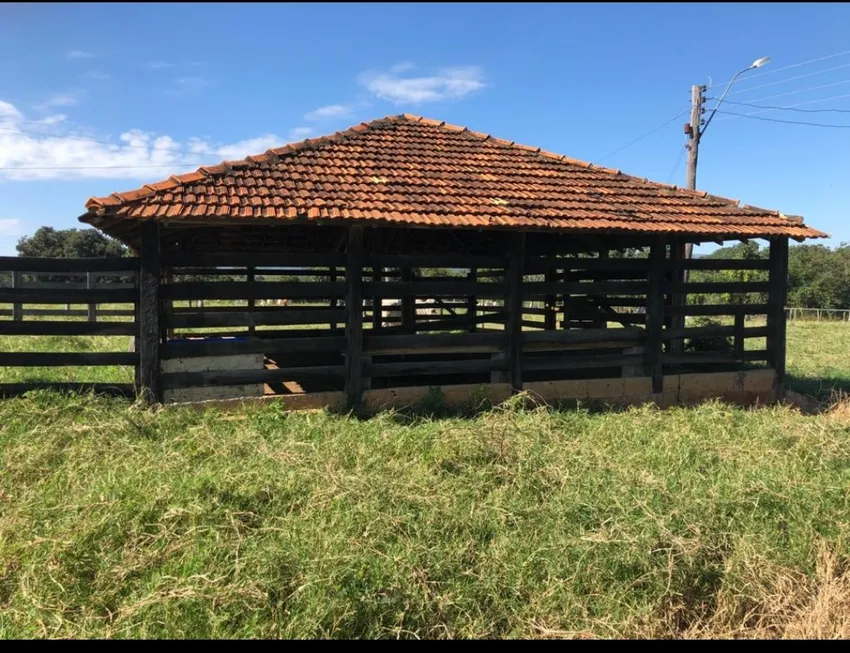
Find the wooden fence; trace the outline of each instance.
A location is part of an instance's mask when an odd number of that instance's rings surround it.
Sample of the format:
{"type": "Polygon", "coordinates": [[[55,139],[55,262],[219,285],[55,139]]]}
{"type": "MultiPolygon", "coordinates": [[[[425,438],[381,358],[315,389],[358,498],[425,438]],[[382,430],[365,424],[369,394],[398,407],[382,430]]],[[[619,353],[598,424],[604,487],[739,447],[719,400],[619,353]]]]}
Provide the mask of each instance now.
{"type": "MultiPolygon", "coordinates": [[[[139,332],[136,317],[138,302],[138,260],[133,258],[87,259],[59,259],[0,257],[0,274],[5,274],[10,282],[8,286],[0,287],[0,304],[11,304],[13,308],[0,310],[0,323],[0,336],[137,336],[139,332]],[[100,304],[129,305],[133,308],[101,308],[100,304]]],[[[137,366],[140,355],[124,347],[123,351],[91,352],[0,351],[0,367],[137,366]]],[[[39,388],[85,390],[92,389],[102,393],[130,396],[135,393],[135,384],[26,382],[22,383],[0,383],[0,396],[11,396],[39,388]]]]}
{"type": "MultiPolygon", "coordinates": [[[[413,385],[508,383],[517,391],[527,382],[624,376],[650,376],[654,392],[661,392],[665,372],[696,372],[760,363],[784,374],[785,330],[784,300],[788,240],[776,241],[769,260],[683,259],[681,245],[658,239],[647,258],[616,258],[605,253],[581,256],[527,255],[521,233],[510,250],[495,256],[388,254],[364,250],[361,228],[352,227],[344,254],[217,254],[160,252],[156,225],[144,225],[140,258],[81,260],[0,258],[0,275],[12,272],[12,288],[0,288],[0,301],[14,307],[0,312],[0,335],[135,335],[136,351],[70,354],[0,352],[0,366],[134,365],[136,388],[146,388],[155,400],[187,390],[225,386],[259,386],[276,393],[342,391],[355,400],[364,389],[413,385]],[[684,270],[762,270],[764,280],[717,283],[684,282],[684,270]],[[740,298],[739,303],[687,304],[687,296],[720,293],[740,298]],[[719,341],[729,338],[734,345],[725,351],[699,351],[690,346],[695,340],[719,341]],[[63,314],[80,320],[55,320],[57,309],[32,308],[32,304],[85,306],[63,314]],[[690,326],[686,317],[728,317],[730,324],[690,326]],[[766,316],[765,326],[747,326],[746,317],[766,316]],[[261,300],[288,299],[287,306],[262,306],[261,300]],[[419,269],[443,270],[438,276],[421,276],[419,269]],[[134,308],[103,308],[97,304],[131,304],[134,308]],[[765,339],[765,346],[747,346],[752,339],[765,339]],[[755,296],[768,297],[764,303],[750,303],[755,296]]],[[[90,385],[82,386],[119,394],[133,394],[133,384],[90,385]]],[[[7,395],[50,384],[3,384],[0,391],[7,395]]]]}

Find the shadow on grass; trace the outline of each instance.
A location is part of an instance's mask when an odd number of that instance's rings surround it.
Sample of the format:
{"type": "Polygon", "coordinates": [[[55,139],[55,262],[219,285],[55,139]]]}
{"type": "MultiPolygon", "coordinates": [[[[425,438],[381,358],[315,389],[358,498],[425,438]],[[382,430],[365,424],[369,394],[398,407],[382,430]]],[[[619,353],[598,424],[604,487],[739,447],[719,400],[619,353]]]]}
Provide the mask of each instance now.
{"type": "Polygon", "coordinates": [[[850,395],[850,377],[803,377],[792,374],[788,374],[786,378],[786,386],[790,389],[801,394],[809,396],[821,401],[828,401],[837,394],[844,395],[850,395]]]}

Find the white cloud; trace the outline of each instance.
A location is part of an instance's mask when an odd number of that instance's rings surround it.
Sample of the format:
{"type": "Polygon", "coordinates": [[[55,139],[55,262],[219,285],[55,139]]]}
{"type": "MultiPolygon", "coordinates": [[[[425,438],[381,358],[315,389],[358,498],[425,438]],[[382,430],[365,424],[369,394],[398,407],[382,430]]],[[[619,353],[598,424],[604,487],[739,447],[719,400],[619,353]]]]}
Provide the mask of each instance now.
{"type": "Polygon", "coordinates": [[[409,62],[395,66],[387,72],[379,73],[369,71],[360,75],[358,82],[377,97],[399,104],[407,103],[414,104],[460,98],[484,87],[483,72],[479,66],[459,66],[438,70],[434,75],[418,77],[409,76],[405,77],[400,74],[410,70],[413,66],[409,62]]]}
{"type": "Polygon", "coordinates": [[[22,235],[21,222],[19,219],[0,219],[0,237],[16,237],[22,235]]]}
{"type": "Polygon", "coordinates": [[[173,68],[175,65],[174,63],[162,61],[152,61],[147,64],[147,67],[154,70],[157,70],[173,68]]]}
{"type": "MultiPolygon", "coordinates": [[[[213,165],[228,159],[238,159],[251,154],[259,154],[270,148],[282,145],[287,141],[283,138],[270,133],[232,143],[214,143],[207,139],[191,138],[182,143],[169,136],[136,129],[125,130],[115,141],[106,138],[92,139],[85,134],[74,132],[58,135],[22,133],[29,122],[14,105],[0,100],[0,180],[89,179],[93,178],[155,181],[171,175],[196,169],[202,165],[213,165]]],[[[40,124],[55,125],[65,118],[61,114],[43,119],[40,124]]]]}
{"type": "Polygon", "coordinates": [[[89,78],[100,81],[110,79],[111,75],[107,73],[97,70],[92,70],[87,73],[87,75],[89,78]]]}
{"type": "Polygon", "coordinates": [[[309,127],[297,127],[290,130],[288,136],[288,142],[294,142],[303,140],[308,137],[313,133],[313,129],[309,127]]]}
{"type": "Polygon", "coordinates": [[[41,110],[47,110],[55,107],[70,106],[74,106],[78,104],[77,98],[75,96],[65,93],[67,94],[60,94],[54,95],[44,102],[36,107],[41,110]]]}
{"type": "Polygon", "coordinates": [[[73,50],[66,52],[65,57],[68,59],[86,59],[93,58],[94,54],[89,52],[78,50],[73,50]]]}
{"type": "Polygon", "coordinates": [[[352,109],[349,105],[336,104],[321,107],[305,114],[304,119],[312,121],[334,119],[349,117],[352,113],[352,109]]]}
{"type": "Polygon", "coordinates": [[[55,114],[33,122],[39,124],[51,126],[59,124],[67,120],[67,114],[55,114]]]}

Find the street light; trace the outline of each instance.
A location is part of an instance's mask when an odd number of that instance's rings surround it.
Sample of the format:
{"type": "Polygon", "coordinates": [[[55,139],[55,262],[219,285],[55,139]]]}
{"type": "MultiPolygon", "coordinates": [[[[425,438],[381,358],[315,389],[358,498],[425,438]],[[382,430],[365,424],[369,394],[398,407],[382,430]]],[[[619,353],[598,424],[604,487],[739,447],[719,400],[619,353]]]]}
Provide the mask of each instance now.
{"type": "Polygon", "coordinates": [[[700,134],[704,133],[710,123],[718,108],[725,98],[736,79],[741,75],[749,70],[759,68],[771,62],[770,57],[762,57],[753,62],[750,66],[736,73],[727,85],[724,92],[713,109],[707,121],[700,131],[700,134]]]}

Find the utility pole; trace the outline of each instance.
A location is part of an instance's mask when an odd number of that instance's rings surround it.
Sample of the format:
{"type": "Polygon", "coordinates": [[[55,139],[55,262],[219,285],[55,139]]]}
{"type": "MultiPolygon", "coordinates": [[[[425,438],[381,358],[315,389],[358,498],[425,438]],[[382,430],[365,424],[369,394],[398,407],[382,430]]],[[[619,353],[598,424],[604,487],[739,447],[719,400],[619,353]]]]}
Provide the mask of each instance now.
{"type": "MultiPolygon", "coordinates": [[[[702,116],[705,111],[704,107],[706,86],[694,85],[692,89],[692,106],[690,123],[685,126],[685,131],[688,137],[687,147],[688,151],[686,184],[688,189],[696,191],[696,177],[699,145],[702,132],[702,116]]],[[[692,258],[693,243],[686,243],[685,248],[685,259],[692,258]]]]}

